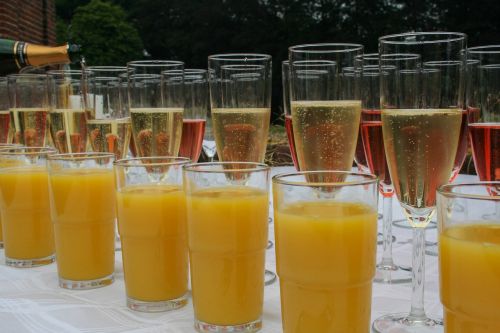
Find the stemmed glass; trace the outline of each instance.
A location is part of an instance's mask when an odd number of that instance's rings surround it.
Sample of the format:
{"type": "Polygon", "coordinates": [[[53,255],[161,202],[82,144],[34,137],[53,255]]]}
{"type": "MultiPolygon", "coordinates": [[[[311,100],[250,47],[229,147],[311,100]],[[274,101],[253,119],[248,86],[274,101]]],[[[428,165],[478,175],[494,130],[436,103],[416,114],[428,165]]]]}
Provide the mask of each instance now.
{"type": "Polygon", "coordinates": [[[0,77],[0,144],[7,144],[12,142],[13,138],[13,130],[11,126],[10,117],[9,104],[9,100],[7,84],[7,77],[0,77]]]}
{"type": "Polygon", "coordinates": [[[294,138],[300,170],[308,171],[313,170],[351,170],[358,135],[361,110],[361,102],[359,94],[359,70],[352,74],[346,74],[345,70],[355,68],[355,57],[363,53],[363,46],[356,44],[332,44],[308,44],[289,47],[291,104],[294,138]]]}
{"type": "Polygon", "coordinates": [[[461,56],[461,52],[466,46],[466,35],[459,33],[435,32],[421,32],[384,36],[379,39],[379,53],[382,59],[388,55],[401,54],[419,54],[421,59],[412,66],[404,66],[406,62],[392,64],[396,66],[380,77],[383,139],[390,173],[396,193],[406,216],[413,229],[412,286],[411,310],[409,314],[400,313],[386,315],[375,320],[373,326],[374,332],[443,332],[442,321],[428,318],[424,310],[425,244],[425,227],[435,212],[437,187],[448,182],[456,155],[462,117],[462,99],[464,80],[465,59],[461,56]],[[432,76],[426,74],[425,67],[433,64],[440,66],[432,76]],[[429,98],[428,91],[439,91],[437,98],[429,98]],[[434,88],[425,89],[426,85],[434,88]]]}
{"type": "Polygon", "coordinates": [[[201,152],[206,127],[208,106],[209,101],[208,96],[208,83],[207,70],[203,69],[184,69],[184,93],[185,103],[183,119],[182,139],[181,140],[179,155],[188,158],[193,162],[197,162],[201,152]]]}
{"type": "Polygon", "coordinates": [[[297,155],[295,147],[292,118],[290,103],[290,94],[289,65],[289,61],[287,60],[282,62],[282,78],[283,100],[283,104],[285,123],[285,127],[289,144],[290,152],[292,159],[294,165],[297,171],[300,171],[297,159],[297,155]]]}
{"type": "MultiPolygon", "coordinates": [[[[411,275],[409,271],[401,269],[401,267],[395,264],[392,255],[392,245],[393,241],[392,230],[392,200],[394,192],[385,155],[382,132],[382,128],[380,104],[380,79],[379,54],[365,54],[357,61],[362,61],[361,87],[362,107],[360,134],[362,139],[362,144],[370,172],[376,175],[379,179],[379,190],[383,200],[382,235],[383,255],[380,263],[377,264],[376,275],[374,281],[382,283],[405,283],[411,281],[411,275]]],[[[392,62],[403,61],[411,61],[412,57],[393,57],[392,62]]],[[[385,59],[385,63],[384,68],[388,66],[389,59],[385,59]]]]}

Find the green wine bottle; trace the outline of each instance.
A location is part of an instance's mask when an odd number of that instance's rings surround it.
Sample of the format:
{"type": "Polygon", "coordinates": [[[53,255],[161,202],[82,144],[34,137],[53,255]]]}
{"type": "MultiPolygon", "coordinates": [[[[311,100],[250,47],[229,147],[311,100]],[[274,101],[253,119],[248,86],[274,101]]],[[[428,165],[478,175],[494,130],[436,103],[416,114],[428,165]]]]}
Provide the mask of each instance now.
{"type": "Polygon", "coordinates": [[[36,67],[57,64],[65,64],[77,62],[81,60],[80,48],[78,45],[72,44],[67,44],[60,46],[53,47],[33,44],[25,42],[6,39],[0,39],[0,76],[15,73],[24,67],[30,66],[36,67]]]}

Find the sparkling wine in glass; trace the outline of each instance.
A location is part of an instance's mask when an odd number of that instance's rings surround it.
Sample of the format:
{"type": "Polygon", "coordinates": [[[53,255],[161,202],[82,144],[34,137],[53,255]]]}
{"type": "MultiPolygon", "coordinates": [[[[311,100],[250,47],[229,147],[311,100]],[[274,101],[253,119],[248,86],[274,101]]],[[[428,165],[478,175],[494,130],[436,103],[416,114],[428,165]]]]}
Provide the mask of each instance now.
{"type": "Polygon", "coordinates": [[[208,97],[208,83],[207,70],[201,69],[184,69],[184,85],[185,105],[184,110],[182,135],[179,154],[180,156],[189,158],[192,162],[197,162],[201,153],[207,120],[206,121],[209,100],[208,97]]]}
{"type": "Polygon", "coordinates": [[[12,143],[14,132],[11,126],[9,106],[9,99],[8,92],[7,77],[0,77],[0,144],[7,144],[12,143]]]}
{"type": "Polygon", "coordinates": [[[184,105],[184,70],[184,63],[177,61],[149,60],[147,61],[132,61],[127,64],[128,74],[128,86],[129,104],[132,128],[132,133],[138,157],[161,156],[177,156],[179,152],[182,133],[184,105]]]}
{"type": "Polygon", "coordinates": [[[346,75],[345,68],[355,68],[355,57],[363,53],[363,46],[356,44],[332,44],[310,44],[293,46],[289,48],[291,101],[294,139],[300,170],[351,170],[352,164],[357,143],[361,111],[361,101],[359,93],[359,71],[355,71],[353,75],[346,75]]]}
{"type": "Polygon", "coordinates": [[[282,62],[282,78],[283,100],[283,105],[285,121],[285,128],[288,140],[290,151],[291,157],[294,165],[297,171],[300,171],[297,159],[297,155],[295,145],[293,130],[293,125],[291,112],[290,101],[289,61],[287,60],[282,62]]]}
{"type": "Polygon", "coordinates": [[[435,212],[437,188],[449,181],[457,151],[462,119],[465,60],[460,53],[466,46],[466,35],[459,33],[435,32],[419,32],[385,36],[379,39],[379,52],[381,59],[381,69],[384,73],[380,76],[381,92],[381,115],[384,145],[390,174],[395,191],[408,221],[413,228],[412,285],[411,308],[409,314],[403,313],[385,315],[375,320],[372,327],[375,332],[389,332],[412,333],[443,332],[442,320],[428,318],[424,309],[425,251],[425,228],[435,212]],[[421,58],[416,62],[398,62],[386,68],[383,64],[384,59],[396,54],[418,54],[421,58]]]}
{"type": "Polygon", "coordinates": [[[264,54],[218,54],[209,56],[209,73],[212,128],[216,143],[219,160],[224,161],[259,162],[263,162],[265,157],[270,119],[271,85],[271,56],[264,54]]]}
{"type": "MultiPolygon", "coordinates": [[[[395,264],[392,255],[392,200],[394,192],[385,155],[382,128],[380,104],[380,79],[379,54],[364,54],[362,57],[363,64],[361,78],[362,111],[360,132],[364,152],[370,172],[379,178],[379,191],[383,199],[382,236],[383,253],[381,261],[377,264],[376,271],[375,282],[392,284],[411,282],[411,273],[395,264]]],[[[404,57],[393,57],[392,62],[405,61],[411,61],[404,57]]],[[[413,56],[414,60],[418,59],[418,56],[413,56]]]]}

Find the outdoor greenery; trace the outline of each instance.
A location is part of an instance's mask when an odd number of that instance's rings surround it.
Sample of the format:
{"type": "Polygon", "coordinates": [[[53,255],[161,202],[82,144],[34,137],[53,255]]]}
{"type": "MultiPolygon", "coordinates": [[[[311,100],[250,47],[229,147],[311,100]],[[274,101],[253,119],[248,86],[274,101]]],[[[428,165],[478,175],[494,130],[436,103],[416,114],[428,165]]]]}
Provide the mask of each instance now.
{"type": "Polygon", "coordinates": [[[365,52],[377,52],[378,37],[386,34],[410,31],[460,31],[468,34],[470,46],[499,43],[500,29],[500,0],[477,0],[473,1],[459,0],[111,0],[56,0],[56,7],[59,18],[59,32],[65,35],[61,39],[68,39],[64,24],[71,24],[69,37],[82,45],[89,64],[96,65],[123,65],[129,60],[144,57],[143,50],[147,51],[152,59],[179,59],[185,61],[187,68],[206,68],[208,54],[223,52],[263,52],[273,55],[274,70],[273,77],[273,119],[277,121],[282,111],[280,62],[287,57],[287,46],[301,43],[332,42],[355,42],[365,44],[365,52]]]}

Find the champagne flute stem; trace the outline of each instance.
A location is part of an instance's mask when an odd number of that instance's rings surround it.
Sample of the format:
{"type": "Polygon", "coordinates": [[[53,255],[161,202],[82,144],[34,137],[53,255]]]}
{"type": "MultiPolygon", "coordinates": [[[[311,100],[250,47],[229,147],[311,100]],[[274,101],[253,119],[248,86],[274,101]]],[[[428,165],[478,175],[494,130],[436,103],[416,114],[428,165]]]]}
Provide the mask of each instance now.
{"type": "Polygon", "coordinates": [[[383,195],[383,251],[381,266],[385,268],[386,267],[390,269],[394,267],[394,264],[392,254],[392,196],[383,195]]]}
{"type": "Polygon", "coordinates": [[[421,227],[413,227],[413,244],[412,267],[412,288],[411,309],[409,314],[407,320],[411,322],[418,322],[425,321],[426,317],[424,306],[424,293],[425,271],[425,228],[421,227]]]}

